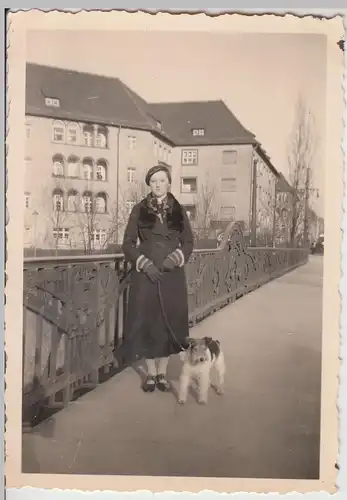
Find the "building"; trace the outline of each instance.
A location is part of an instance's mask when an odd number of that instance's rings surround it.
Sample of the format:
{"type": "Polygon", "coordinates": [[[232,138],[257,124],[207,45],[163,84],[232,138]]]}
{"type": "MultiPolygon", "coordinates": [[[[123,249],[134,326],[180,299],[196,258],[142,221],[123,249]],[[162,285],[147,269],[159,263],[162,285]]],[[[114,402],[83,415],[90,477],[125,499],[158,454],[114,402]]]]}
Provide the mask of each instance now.
{"type": "Polygon", "coordinates": [[[32,64],[27,64],[26,79],[26,171],[24,201],[25,205],[25,245],[37,248],[90,248],[104,247],[110,242],[116,241],[124,224],[125,211],[130,209],[134,201],[129,193],[145,171],[158,161],[169,162],[173,144],[162,129],[161,123],[153,117],[148,105],[136,94],[117,79],[32,64]]]}
{"type": "Polygon", "coordinates": [[[173,173],[173,181],[172,188],[195,221],[197,226],[205,227],[208,220],[242,220],[249,221],[251,173],[252,158],[254,153],[254,147],[257,143],[253,134],[243,127],[222,101],[208,101],[204,102],[163,103],[151,106],[155,113],[162,121],[164,126],[175,145],[172,155],[173,173]]]}
{"type": "Polygon", "coordinates": [[[145,194],[144,173],[155,163],[162,162],[169,166],[173,176],[172,191],[186,208],[197,232],[214,221],[241,221],[256,234],[260,234],[263,227],[271,229],[276,179],[279,175],[254,135],[244,127],[222,101],[170,103],[148,103],[118,79],[34,64],[27,64],[26,79],[26,170],[24,199],[25,209],[25,247],[46,249],[77,248],[87,252],[97,249],[103,249],[121,239],[127,217],[134,203],[145,194]]]}
{"type": "Polygon", "coordinates": [[[311,245],[318,240],[321,235],[324,235],[324,219],[318,216],[316,212],[311,208],[309,206],[308,211],[307,218],[308,225],[308,241],[310,245],[311,245]]]}

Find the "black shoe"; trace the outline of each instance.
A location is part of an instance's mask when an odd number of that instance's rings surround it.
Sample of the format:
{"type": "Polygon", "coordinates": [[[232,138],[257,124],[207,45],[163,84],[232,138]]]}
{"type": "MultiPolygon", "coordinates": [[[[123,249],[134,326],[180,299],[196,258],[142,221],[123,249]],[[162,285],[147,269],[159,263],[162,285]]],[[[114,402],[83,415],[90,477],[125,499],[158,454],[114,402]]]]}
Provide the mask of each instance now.
{"type": "Polygon", "coordinates": [[[154,392],[154,391],[156,387],[156,377],[154,376],[147,376],[142,386],[142,390],[145,392],[154,392]]]}
{"type": "Polygon", "coordinates": [[[164,374],[158,374],[156,378],[156,386],[159,390],[163,392],[169,392],[171,387],[170,384],[167,380],[164,374]]]}

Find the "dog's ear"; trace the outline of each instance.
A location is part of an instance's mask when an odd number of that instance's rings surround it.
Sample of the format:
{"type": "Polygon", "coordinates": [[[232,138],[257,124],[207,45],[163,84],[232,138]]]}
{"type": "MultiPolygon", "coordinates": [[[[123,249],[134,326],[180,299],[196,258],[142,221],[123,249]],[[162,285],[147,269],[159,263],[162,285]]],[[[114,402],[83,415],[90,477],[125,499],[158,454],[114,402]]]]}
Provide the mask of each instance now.
{"type": "Polygon", "coordinates": [[[213,339],[210,337],[204,337],[205,344],[208,345],[213,342],[213,339]]]}
{"type": "Polygon", "coordinates": [[[183,345],[187,348],[188,348],[194,344],[195,342],[195,340],[194,339],[190,337],[186,337],[184,340],[183,345]]]}

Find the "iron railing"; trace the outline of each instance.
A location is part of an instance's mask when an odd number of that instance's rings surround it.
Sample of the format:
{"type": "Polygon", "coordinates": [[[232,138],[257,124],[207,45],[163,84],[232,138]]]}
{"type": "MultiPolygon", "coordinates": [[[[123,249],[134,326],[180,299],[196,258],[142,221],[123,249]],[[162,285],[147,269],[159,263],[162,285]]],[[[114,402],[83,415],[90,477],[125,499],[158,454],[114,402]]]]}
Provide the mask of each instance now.
{"type": "MultiPolygon", "coordinates": [[[[123,340],[123,326],[127,309],[127,288],[120,293],[120,282],[126,271],[123,254],[99,256],[61,257],[53,259],[49,257],[24,259],[23,361],[23,412],[37,405],[52,407],[57,405],[66,406],[73,397],[77,388],[94,388],[105,375],[114,373],[114,348],[123,340]]],[[[308,249],[270,248],[245,248],[241,228],[235,223],[225,233],[219,249],[194,251],[186,269],[190,321],[192,325],[229,303],[269,281],[282,275],[307,261],[308,249]]]]}

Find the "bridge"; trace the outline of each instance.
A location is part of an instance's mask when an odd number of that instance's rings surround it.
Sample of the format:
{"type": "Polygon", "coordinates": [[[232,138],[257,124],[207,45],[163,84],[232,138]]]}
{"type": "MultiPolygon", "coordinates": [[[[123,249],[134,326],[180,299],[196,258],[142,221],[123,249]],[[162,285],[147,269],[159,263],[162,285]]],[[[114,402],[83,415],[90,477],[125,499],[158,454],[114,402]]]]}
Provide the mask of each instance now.
{"type": "Polygon", "coordinates": [[[73,262],[30,261],[25,264],[23,396],[23,431],[22,468],[24,473],[234,477],[316,479],[319,473],[321,328],[322,290],[322,257],[313,256],[308,259],[307,251],[298,249],[244,248],[241,232],[235,226],[219,249],[195,252],[187,267],[191,336],[213,336],[221,341],[227,364],[226,390],[222,397],[211,392],[208,406],[197,405],[193,390],[185,406],[178,405],[176,397],[181,361],[177,355],[170,360],[169,375],[173,389],[171,393],[144,394],[140,388],[143,373],[141,365],[117,373],[113,367],[112,349],[122,338],[122,324],[126,310],[126,291],[120,292],[119,278],[125,270],[123,260],[106,257],[90,260],[85,257],[73,262]],[[86,311],[86,303],[93,304],[92,311],[86,311]]]}

